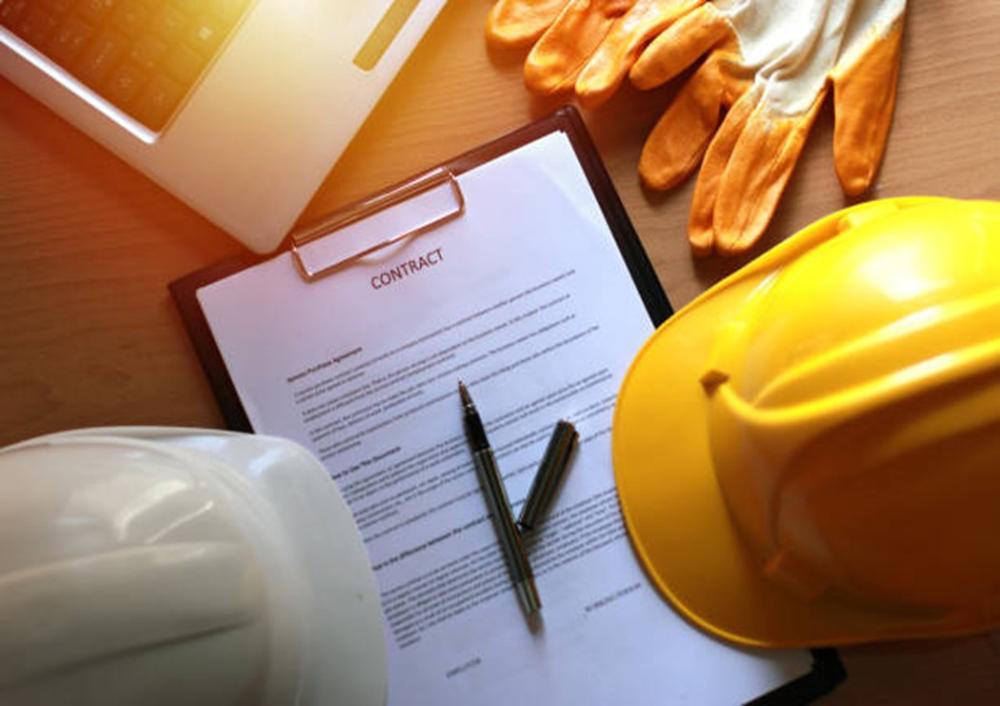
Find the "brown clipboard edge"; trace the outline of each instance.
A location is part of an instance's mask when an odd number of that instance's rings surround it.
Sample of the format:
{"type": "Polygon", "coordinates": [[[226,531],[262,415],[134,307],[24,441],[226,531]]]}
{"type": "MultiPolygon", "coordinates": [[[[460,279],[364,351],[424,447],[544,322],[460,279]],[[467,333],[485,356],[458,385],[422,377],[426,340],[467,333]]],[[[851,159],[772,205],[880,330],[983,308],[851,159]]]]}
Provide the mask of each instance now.
{"type": "MultiPolygon", "coordinates": [[[[563,106],[549,115],[430,169],[446,169],[457,176],[553,132],[562,131],[567,135],[653,324],[657,327],[673,314],[673,310],[577,109],[572,106],[563,106]]],[[[237,431],[254,432],[196,296],[198,289],[273,257],[244,254],[220,262],[175,280],[168,287],[221,409],[227,428],[237,431]]],[[[836,650],[826,647],[811,649],[813,664],[810,671],[748,702],[754,706],[778,706],[808,703],[830,692],[847,677],[846,671],[836,650]]],[[[411,179],[407,179],[345,206],[346,211],[380,195],[402,189],[411,179]]],[[[289,248],[287,237],[281,252],[289,248]]]]}

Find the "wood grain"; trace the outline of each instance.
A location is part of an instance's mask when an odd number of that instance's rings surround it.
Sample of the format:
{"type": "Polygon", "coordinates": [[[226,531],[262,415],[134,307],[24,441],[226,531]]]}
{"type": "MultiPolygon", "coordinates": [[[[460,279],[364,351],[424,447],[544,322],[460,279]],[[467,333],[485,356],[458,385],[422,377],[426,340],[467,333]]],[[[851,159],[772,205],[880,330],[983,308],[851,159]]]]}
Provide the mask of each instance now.
{"type": "MultiPolygon", "coordinates": [[[[241,249],[234,241],[6,82],[0,85],[0,444],[67,428],[117,424],[158,424],[217,427],[223,423],[165,287],[169,281],[241,249]]],[[[452,0],[302,215],[303,222],[514,128],[553,109],[559,102],[534,100],[521,88],[520,54],[489,53],[481,36],[487,0],[452,0]]],[[[885,164],[869,197],[928,194],[1000,199],[1000,141],[996,135],[1000,108],[1000,2],[913,1],[907,21],[899,98],[885,164]]],[[[820,216],[845,205],[831,166],[832,108],[822,114],[765,241],[746,258],[695,260],[689,254],[685,232],[692,182],[667,193],[648,193],[639,185],[635,170],[643,139],[678,87],[677,82],[646,94],[626,87],[605,107],[584,117],[662,282],[675,306],[682,305],[758,252],[820,216]]],[[[953,641],[880,645],[841,650],[851,678],[824,704],[1000,704],[1000,638],[986,636],[953,641]]]]}

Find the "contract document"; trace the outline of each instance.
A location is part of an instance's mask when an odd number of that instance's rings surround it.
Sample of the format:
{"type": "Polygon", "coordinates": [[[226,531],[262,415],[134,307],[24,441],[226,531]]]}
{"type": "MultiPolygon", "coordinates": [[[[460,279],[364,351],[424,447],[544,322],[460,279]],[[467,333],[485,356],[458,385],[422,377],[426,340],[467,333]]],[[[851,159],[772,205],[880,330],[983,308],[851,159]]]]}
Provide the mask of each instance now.
{"type": "MultiPolygon", "coordinates": [[[[441,705],[732,704],[749,700],[811,670],[809,651],[744,651],[716,641],[686,623],[652,587],[632,551],[619,511],[610,453],[610,428],[616,393],[632,357],[655,326],[566,133],[555,131],[457,175],[465,211],[450,221],[356,259],[316,282],[305,282],[286,253],[198,289],[197,298],[253,430],[294,439],[320,457],[354,513],[375,571],[383,605],[389,667],[388,703],[441,705]],[[554,425],[564,418],[580,431],[579,447],[551,509],[525,543],[543,606],[537,624],[527,622],[516,599],[466,442],[456,384],[461,380],[469,389],[483,418],[515,515],[520,510],[554,425]]],[[[351,241],[369,236],[364,219],[352,227],[351,241]]]]}

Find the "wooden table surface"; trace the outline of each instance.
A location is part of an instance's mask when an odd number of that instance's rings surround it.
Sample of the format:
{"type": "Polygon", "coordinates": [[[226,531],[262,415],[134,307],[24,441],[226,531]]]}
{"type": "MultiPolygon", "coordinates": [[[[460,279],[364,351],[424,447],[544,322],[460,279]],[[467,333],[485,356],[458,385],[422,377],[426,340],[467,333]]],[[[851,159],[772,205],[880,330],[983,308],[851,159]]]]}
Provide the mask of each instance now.
{"type": "MultiPolygon", "coordinates": [[[[169,281],[241,249],[226,235],[8,83],[0,79],[0,445],[57,430],[97,425],[151,424],[222,427],[222,419],[165,287],[169,281]]],[[[452,0],[302,215],[305,221],[548,113],[559,102],[533,100],[521,86],[520,55],[488,53],[481,35],[489,0],[452,0]]],[[[913,0],[906,28],[899,98],[885,163],[870,197],[923,194],[1000,199],[1000,43],[1000,3],[913,0]]],[[[635,169],[643,139],[679,85],[675,83],[647,94],[626,87],[607,106],[584,116],[662,283],[675,306],[683,304],[749,258],[696,260],[691,258],[684,234],[693,182],[667,193],[648,193],[640,187],[635,169]]],[[[1000,704],[1000,635],[946,641],[868,646],[841,650],[850,678],[824,704],[1000,704]]],[[[844,203],[831,164],[832,109],[827,107],[817,124],[776,217],[757,252],[844,203]]]]}

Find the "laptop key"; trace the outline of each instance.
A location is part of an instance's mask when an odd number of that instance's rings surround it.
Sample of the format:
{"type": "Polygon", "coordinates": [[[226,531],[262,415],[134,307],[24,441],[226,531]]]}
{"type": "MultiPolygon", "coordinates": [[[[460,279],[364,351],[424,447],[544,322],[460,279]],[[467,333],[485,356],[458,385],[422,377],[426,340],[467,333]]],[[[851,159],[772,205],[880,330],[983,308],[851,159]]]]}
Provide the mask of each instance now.
{"type": "Polygon", "coordinates": [[[111,15],[111,22],[120,30],[127,35],[132,35],[141,29],[145,21],[152,11],[152,7],[150,6],[133,0],[119,5],[111,15]]]}
{"type": "Polygon", "coordinates": [[[185,93],[185,89],[183,85],[164,76],[158,76],[151,81],[136,101],[133,114],[153,129],[161,129],[185,93]]]}
{"type": "Polygon", "coordinates": [[[233,22],[243,14],[248,4],[249,0],[207,0],[203,4],[207,10],[220,18],[229,22],[233,22]]]}
{"type": "Polygon", "coordinates": [[[29,0],[4,0],[0,5],[0,24],[9,27],[13,27],[18,20],[25,12],[29,6],[29,0]]]}
{"type": "Polygon", "coordinates": [[[129,60],[136,64],[143,69],[147,71],[151,71],[158,66],[166,55],[169,49],[169,44],[156,37],[145,35],[133,45],[129,54],[129,60]]]}
{"type": "Polygon", "coordinates": [[[212,55],[220,43],[224,32],[217,21],[207,16],[201,16],[187,30],[185,40],[188,45],[203,55],[212,55]]]}
{"type": "Polygon", "coordinates": [[[37,6],[23,16],[16,28],[16,33],[30,43],[37,46],[43,45],[55,30],[58,23],[56,16],[44,8],[37,6]]]}
{"type": "Polygon", "coordinates": [[[112,69],[126,48],[126,38],[114,31],[110,31],[98,36],[82,53],[75,67],[71,67],[71,71],[75,68],[74,72],[87,84],[94,86],[102,82],[112,69]]]}
{"type": "Polygon", "coordinates": [[[153,30],[168,41],[174,41],[179,38],[189,23],[190,16],[175,7],[171,5],[166,5],[153,21],[153,30]]]}
{"type": "Polygon", "coordinates": [[[130,105],[143,86],[148,80],[148,75],[138,67],[132,64],[124,63],[112,72],[104,86],[104,94],[116,104],[124,108],[130,105]]]}
{"type": "Polygon", "coordinates": [[[46,6],[52,13],[58,16],[63,16],[72,6],[75,0],[41,0],[42,4],[46,6]]]}
{"type": "Polygon", "coordinates": [[[194,13],[201,9],[204,3],[204,0],[172,0],[172,4],[178,7],[182,11],[186,13],[194,13]]]}
{"type": "Polygon", "coordinates": [[[96,25],[101,22],[104,18],[114,7],[116,3],[115,0],[81,0],[76,10],[77,14],[86,21],[96,25]]]}
{"type": "Polygon", "coordinates": [[[70,62],[77,56],[84,45],[95,34],[95,29],[76,17],[71,16],[59,27],[50,39],[45,48],[47,54],[61,63],[66,64],[70,62]]]}
{"type": "Polygon", "coordinates": [[[167,58],[164,64],[165,69],[169,75],[182,83],[190,83],[201,71],[204,61],[201,56],[189,48],[183,45],[177,47],[167,58]]]}

